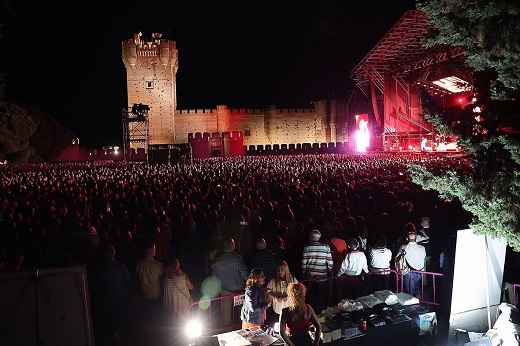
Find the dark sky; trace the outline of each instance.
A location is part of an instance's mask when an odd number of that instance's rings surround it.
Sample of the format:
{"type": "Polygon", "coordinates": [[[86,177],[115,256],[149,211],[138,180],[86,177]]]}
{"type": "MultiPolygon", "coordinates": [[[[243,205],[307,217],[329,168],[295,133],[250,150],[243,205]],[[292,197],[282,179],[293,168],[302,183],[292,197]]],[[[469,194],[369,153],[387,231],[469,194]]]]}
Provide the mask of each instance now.
{"type": "Polygon", "coordinates": [[[35,105],[50,114],[79,137],[82,146],[94,148],[104,145],[122,145],[121,108],[127,105],[125,68],[121,59],[121,42],[140,32],[149,40],[152,32],[159,32],[176,42],[179,56],[179,69],[177,75],[178,109],[214,108],[218,105],[246,108],[263,108],[270,103],[280,108],[308,108],[311,101],[335,98],[342,99],[355,85],[349,78],[350,72],[407,10],[415,8],[415,0],[358,1],[346,0],[261,0],[206,1],[66,0],[0,0],[11,7],[0,9],[2,25],[1,53],[2,69],[8,73],[7,100],[35,105]]]}

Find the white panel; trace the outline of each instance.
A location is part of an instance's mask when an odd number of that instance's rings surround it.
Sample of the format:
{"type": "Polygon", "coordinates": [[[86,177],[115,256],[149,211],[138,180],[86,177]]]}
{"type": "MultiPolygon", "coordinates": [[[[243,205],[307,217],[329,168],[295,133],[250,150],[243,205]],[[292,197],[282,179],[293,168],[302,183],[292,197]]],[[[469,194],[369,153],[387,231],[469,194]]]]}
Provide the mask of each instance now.
{"type": "Polygon", "coordinates": [[[453,314],[476,309],[487,306],[486,293],[486,283],[488,283],[489,289],[490,305],[495,305],[500,303],[501,288],[503,275],[503,269],[505,258],[506,243],[504,239],[499,240],[481,235],[475,235],[471,229],[467,229],[458,231],[457,238],[451,312],[453,314]]]}
{"type": "Polygon", "coordinates": [[[450,322],[450,330],[457,328],[466,329],[472,326],[483,330],[468,330],[476,332],[484,332],[488,330],[487,309],[488,303],[491,308],[491,326],[494,322],[496,308],[493,308],[500,304],[501,291],[506,248],[507,244],[504,238],[496,239],[489,236],[475,235],[471,229],[458,230],[456,248],[450,322]]]}

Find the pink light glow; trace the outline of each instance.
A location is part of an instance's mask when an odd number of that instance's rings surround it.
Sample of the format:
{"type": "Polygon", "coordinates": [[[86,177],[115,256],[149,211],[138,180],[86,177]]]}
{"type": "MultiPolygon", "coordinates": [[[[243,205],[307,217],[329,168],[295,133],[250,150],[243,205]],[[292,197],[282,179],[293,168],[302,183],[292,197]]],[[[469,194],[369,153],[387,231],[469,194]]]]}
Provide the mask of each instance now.
{"type": "Polygon", "coordinates": [[[361,119],[359,122],[359,129],[360,130],[356,131],[355,137],[356,145],[356,151],[359,152],[366,152],[367,147],[369,147],[370,135],[368,129],[368,121],[361,119]]]}

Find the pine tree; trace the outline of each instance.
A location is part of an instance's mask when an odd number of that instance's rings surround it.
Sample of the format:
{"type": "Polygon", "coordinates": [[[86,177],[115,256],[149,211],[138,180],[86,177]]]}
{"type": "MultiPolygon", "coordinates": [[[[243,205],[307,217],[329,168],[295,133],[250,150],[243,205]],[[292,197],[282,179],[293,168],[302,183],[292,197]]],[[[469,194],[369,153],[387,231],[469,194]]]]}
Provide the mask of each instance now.
{"type": "Polygon", "coordinates": [[[426,189],[433,189],[446,198],[458,197],[466,210],[472,213],[471,228],[478,234],[486,234],[496,237],[504,237],[515,251],[520,251],[520,158],[519,121],[520,109],[519,103],[520,91],[520,41],[517,34],[520,30],[520,4],[506,0],[484,1],[440,0],[418,1],[417,7],[427,13],[436,27],[424,43],[426,47],[442,44],[463,47],[465,62],[474,72],[474,90],[478,99],[464,109],[457,108],[441,109],[425,91],[421,94],[425,119],[432,122],[439,133],[448,132],[457,135],[457,140],[470,160],[470,171],[448,171],[432,173],[421,166],[409,167],[413,181],[426,189]],[[481,113],[474,112],[478,106],[481,113]]]}

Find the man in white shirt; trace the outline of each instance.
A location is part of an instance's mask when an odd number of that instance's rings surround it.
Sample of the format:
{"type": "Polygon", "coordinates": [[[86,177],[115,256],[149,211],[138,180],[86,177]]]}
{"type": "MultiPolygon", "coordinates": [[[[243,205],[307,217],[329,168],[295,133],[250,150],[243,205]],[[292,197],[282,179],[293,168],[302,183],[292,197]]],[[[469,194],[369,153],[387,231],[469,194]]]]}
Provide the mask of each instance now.
{"type": "Polygon", "coordinates": [[[349,250],[339,269],[338,276],[343,276],[340,280],[344,297],[349,298],[355,298],[359,292],[359,286],[361,282],[361,272],[369,273],[366,256],[363,252],[359,251],[359,244],[358,239],[352,238],[347,241],[349,250]]]}
{"type": "MultiPolygon", "coordinates": [[[[411,229],[407,234],[408,244],[403,246],[406,253],[405,257],[411,269],[420,271],[424,270],[424,266],[426,254],[425,247],[416,243],[417,234],[411,229]]],[[[420,299],[421,299],[422,289],[422,277],[421,273],[411,272],[403,276],[404,284],[404,291],[420,299]]],[[[413,226],[414,230],[415,226],[413,226]]]]}
{"type": "Polygon", "coordinates": [[[390,249],[386,248],[387,244],[386,238],[383,234],[379,234],[375,240],[374,247],[370,249],[370,264],[369,268],[372,274],[371,276],[372,280],[372,287],[374,291],[387,290],[389,285],[390,275],[390,263],[392,259],[392,253],[390,249]]]}

